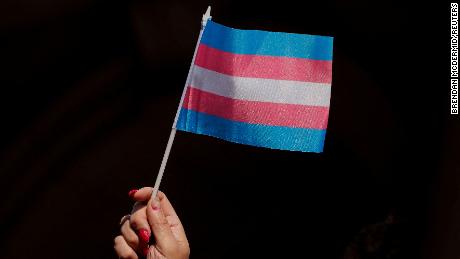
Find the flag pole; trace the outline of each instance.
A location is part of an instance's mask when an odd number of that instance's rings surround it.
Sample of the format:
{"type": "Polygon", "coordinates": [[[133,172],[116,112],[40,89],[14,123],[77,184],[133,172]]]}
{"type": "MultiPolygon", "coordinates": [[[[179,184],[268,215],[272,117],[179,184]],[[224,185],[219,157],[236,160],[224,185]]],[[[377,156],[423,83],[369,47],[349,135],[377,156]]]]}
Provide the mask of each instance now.
{"type": "Polygon", "coordinates": [[[171,149],[176,133],[176,128],[177,122],[181,109],[183,103],[187,88],[190,83],[192,71],[200,40],[208,19],[212,18],[210,14],[211,10],[211,6],[208,6],[206,11],[202,18],[200,31],[199,35],[192,60],[187,77],[186,81],[175,117],[170,134],[166,147],[160,167],[153,189],[152,194],[152,198],[156,197],[164,172],[170,153],[171,149]]]}

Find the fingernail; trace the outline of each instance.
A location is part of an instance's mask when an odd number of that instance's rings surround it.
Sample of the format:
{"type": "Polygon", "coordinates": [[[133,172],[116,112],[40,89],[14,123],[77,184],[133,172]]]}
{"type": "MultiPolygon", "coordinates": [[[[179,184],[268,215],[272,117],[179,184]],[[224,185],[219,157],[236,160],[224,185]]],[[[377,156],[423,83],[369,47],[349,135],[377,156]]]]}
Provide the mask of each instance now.
{"type": "Polygon", "coordinates": [[[135,189],[132,189],[134,190],[130,190],[128,193],[129,196],[131,197],[135,196],[133,195],[139,190],[135,189]]]}
{"type": "Polygon", "coordinates": [[[152,201],[151,205],[152,209],[156,211],[160,209],[160,204],[158,198],[154,198],[152,201]]]}
{"type": "Polygon", "coordinates": [[[145,243],[148,243],[150,238],[150,235],[148,231],[144,229],[141,229],[137,232],[139,232],[139,236],[141,240],[145,243]]]}
{"type": "Polygon", "coordinates": [[[147,256],[149,252],[149,248],[148,247],[144,247],[143,250],[144,257],[145,256],[147,256]]]}

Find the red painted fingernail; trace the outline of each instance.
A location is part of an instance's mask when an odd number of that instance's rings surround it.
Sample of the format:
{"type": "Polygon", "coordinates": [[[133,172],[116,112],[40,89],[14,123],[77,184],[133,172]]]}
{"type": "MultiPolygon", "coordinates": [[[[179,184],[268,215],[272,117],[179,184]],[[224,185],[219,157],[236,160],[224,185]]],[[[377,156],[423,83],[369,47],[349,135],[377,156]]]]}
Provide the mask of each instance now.
{"type": "Polygon", "coordinates": [[[148,243],[150,238],[150,235],[148,231],[144,229],[140,229],[139,232],[139,236],[141,240],[145,243],[148,243]]]}
{"type": "Polygon", "coordinates": [[[152,201],[151,205],[152,209],[156,211],[160,209],[160,205],[158,200],[156,199],[158,198],[154,198],[152,201]]]}
{"type": "Polygon", "coordinates": [[[144,256],[147,256],[149,252],[149,248],[148,247],[144,247],[146,248],[143,248],[143,252],[144,256]]]}
{"type": "Polygon", "coordinates": [[[128,193],[129,196],[131,197],[135,196],[133,195],[139,190],[135,189],[132,189],[134,190],[130,190],[128,193]]]}

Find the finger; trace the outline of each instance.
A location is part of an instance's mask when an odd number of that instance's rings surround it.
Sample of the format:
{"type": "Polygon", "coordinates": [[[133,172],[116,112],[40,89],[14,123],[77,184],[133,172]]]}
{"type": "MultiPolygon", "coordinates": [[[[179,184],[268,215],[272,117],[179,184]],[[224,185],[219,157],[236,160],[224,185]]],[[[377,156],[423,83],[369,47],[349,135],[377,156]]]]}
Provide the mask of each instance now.
{"type": "Polygon", "coordinates": [[[136,201],[143,202],[148,202],[151,197],[153,189],[152,187],[143,187],[132,194],[134,195],[130,196],[136,201]]]}
{"type": "Polygon", "coordinates": [[[131,212],[130,221],[131,226],[137,234],[141,242],[145,243],[146,245],[149,241],[151,234],[150,227],[147,219],[146,210],[146,204],[141,202],[136,202],[133,207],[133,208],[131,212]]]}
{"type": "Polygon", "coordinates": [[[134,195],[138,190],[137,189],[133,189],[128,192],[128,196],[132,198],[134,195]]]}
{"type": "Polygon", "coordinates": [[[122,236],[117,236],[114,240],[114,249],[116,252],[119,258],[128,259],[138,259],[138,257],[134,250],[130,247],[122,236]]]}
{"type": "Polygon", "coordinates": [[[130,214],[126,214],[128,215],[123,216],[120,221],[120,226],[124,224],[125,221],[129,220],[130,214]]]}
{"type": "Polygon", "coordinates": [[[160,200],[161,207],[165,216],[173,216],[177,217],[177,215],[172,205],[164,193],[160,191],[158,191],[157,195],[159,200],[160,200]]]}
{"type": "Polygon", "coordinates": [[[183,226],[172,205],[169,201],[167,197],[163,192],[159,191],[157,195],[160,201],[161,207],[165,216],[176,239],[179,243],[182,243],[188,247],[188,243],[185,232],[183,226]]]}
{"type": "Polygon", "coordinates": [[[131,228],[129,219],[126,221],[125,221],[121,227],[120,231],[123,237],[130,247],[137,251],[139,251],[139,243],[140,241],[138,236],[135,231],[131,228]]]}
{"type": "Polygon", "coordinates": [[[171,254],[175,254],[179,248],[176,240],[172,232],[168,222],[161,208],[160,202],[156,196],[155,198],[150,200],[147,207],[147,218],[153,234],[155,238],[156,244],[157,249],[165,255],[171,254]]]}

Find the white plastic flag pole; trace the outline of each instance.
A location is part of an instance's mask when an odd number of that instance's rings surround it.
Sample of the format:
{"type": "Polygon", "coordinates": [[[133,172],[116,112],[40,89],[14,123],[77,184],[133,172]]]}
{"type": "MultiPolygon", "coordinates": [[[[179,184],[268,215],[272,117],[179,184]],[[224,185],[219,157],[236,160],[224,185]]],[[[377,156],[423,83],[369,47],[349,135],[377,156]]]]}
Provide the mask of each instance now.
{"type": "Polygon", "coordinates": [[[190,84],[191,76],[196,55],[198,47],[200,41],[205,27],[208,19],[212,18],[210,14],[211,10],[211,6],[208,6],[206,13],[203,15],[201,23],[201,28],[196,46],[194,52],[191,64],[186,81],[175,117],[170,134],[165,151],[155,183],[152,194],[152,198],[155,198],[158,192],[159,187],[162,179],[167,162],[175,136],[176,132],[176,128],[177,122],[179,115],[181,109],[188,85],[190,84]]]}

